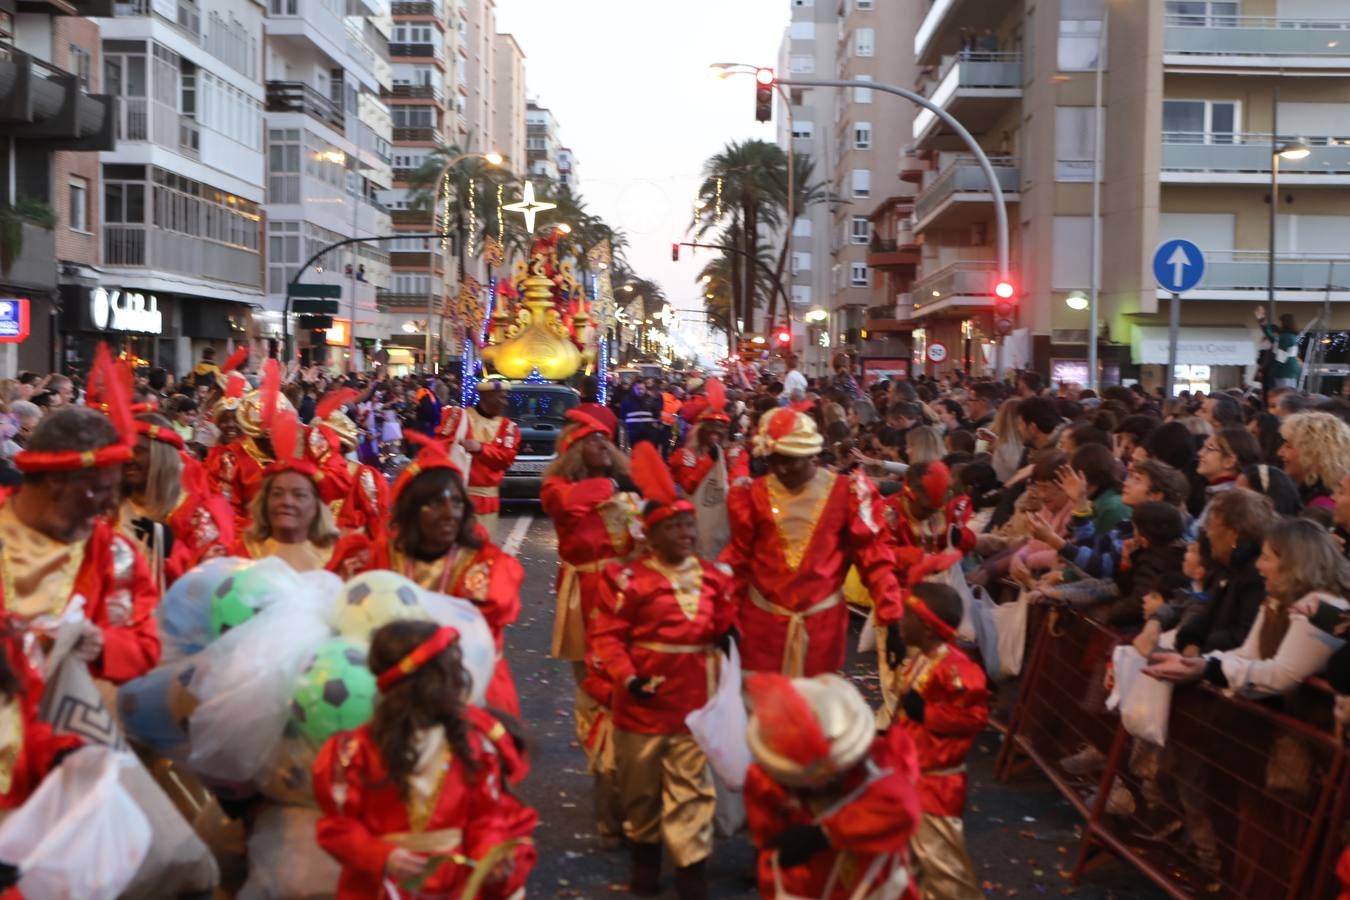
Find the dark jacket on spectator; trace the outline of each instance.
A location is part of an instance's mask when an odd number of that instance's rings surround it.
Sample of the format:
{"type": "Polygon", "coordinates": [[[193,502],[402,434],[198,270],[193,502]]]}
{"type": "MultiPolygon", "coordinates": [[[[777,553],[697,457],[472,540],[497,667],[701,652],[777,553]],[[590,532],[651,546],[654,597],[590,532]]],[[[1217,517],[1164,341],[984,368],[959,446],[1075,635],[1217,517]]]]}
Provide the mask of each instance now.
{"type": "Polygon", "coordinates": [[[1088,615],[1095,620],[1110,627],[1126,628],[1143,624],[1143,596],[1149,592],[1158,589],[1164,575],[1180,572],[1185,551],[1184,545],[1178,544],[1156,547],[1141,547],[1130,554],[1128,567],[1123,567],[1117,578],[1120,589],[1119,598],[1089,611],[1088,615]]]}
{"type": "Polygon", "coordinates": [[[1189,611],[1182,617],[1176,643],[1178,650],[1194,644],[1204,652],[1234,649],[1242,644],[1251,628],[1266,596],[1265,583],[1256,568],[1256,560],[1260,553],[1260,544],[1240,543],[1235,549],[1227,567],[1211,562],[1212,573],[1206,583],[1207,602],[1189,611]]]}

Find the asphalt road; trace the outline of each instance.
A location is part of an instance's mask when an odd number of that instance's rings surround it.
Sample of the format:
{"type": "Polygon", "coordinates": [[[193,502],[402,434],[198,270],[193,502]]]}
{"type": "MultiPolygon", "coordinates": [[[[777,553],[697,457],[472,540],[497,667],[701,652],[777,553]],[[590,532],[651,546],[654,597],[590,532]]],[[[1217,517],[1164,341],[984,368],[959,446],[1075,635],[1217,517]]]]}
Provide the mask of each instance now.
{"type": "MultiPolygon", "coordinates": [[[[520,558],[526,574],[520,621],[507,631],[506,650],[520,693],[523,719],[532,739],[532,772],[521,788],[524,797],[541,815],[536,837],[540,857],[529,887],[530,896],[600,898],[625,892],[629,860],[625,850],[601,850],[595,841],[585,757],[575,738],[572,717],[573,684],[569,666],[549,657],[554,604],[552,589],[557,568],[556,539],[551,523],[534,504],[522,503],[508,507],[499,523],[497,539],[520,558]]],[[[965,818],[968,846],[989,897],[1065,896],[1093,900],[1151,900],[1165,896],[1124,864],[1113,860],[1092,871],[1077,888],[1067,878],[1078,848],[1078,818],[1049,783],[1031,772],[1006,785],[995,782],[990,775],[1000,736],[992,730],[981,739],[970,759],[971,789],[965,818]]],[[[710,893],[713,898],[748,898],[757,895],[749,879],[755,855],[746,835],[719,841],[710,864],[710,893]]],[[[873,665],[850,660],[850,670],[870,699],[879,701],[873,665]]],[[[674,897],[669,860],[664,873],[668,897],[674,897]]]]}

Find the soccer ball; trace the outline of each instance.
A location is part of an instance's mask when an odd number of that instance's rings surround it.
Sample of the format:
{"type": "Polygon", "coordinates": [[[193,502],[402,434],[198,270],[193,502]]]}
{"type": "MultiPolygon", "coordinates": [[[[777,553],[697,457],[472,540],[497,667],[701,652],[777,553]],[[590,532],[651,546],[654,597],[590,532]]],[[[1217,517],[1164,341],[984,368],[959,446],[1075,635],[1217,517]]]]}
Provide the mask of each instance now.
{"type": "Polygon", "coordinates": [[[347,582],[339,596],[336,625],[339,634],[367,644],[374,631],[392,621],[403,619],[427,620],[429,616],[420,601],[421,589],[412,581],[394,572],[386,570],[374,570],[359,575],[347,582]]]}
{"type": "Polygon", "coordinates": [[[268,561],[261,561],[229,575],[216,587],[212,595],[209,626],[212,638],[218,637],[247,621],[276,600],[295,593],[300,583],[294,572],[285,566],[270,565],[268,561]]]}
{"type": "Polygon", "coordinates": [[[343,638],[334,638],[325,642],[301,671],[291,702],[291,716],[298,730],[313,746],[318,747],[334,734],[358,727],[371,719],[376,691],[375,676],[368,670],[366,650],[354,642],[343,638]]]}

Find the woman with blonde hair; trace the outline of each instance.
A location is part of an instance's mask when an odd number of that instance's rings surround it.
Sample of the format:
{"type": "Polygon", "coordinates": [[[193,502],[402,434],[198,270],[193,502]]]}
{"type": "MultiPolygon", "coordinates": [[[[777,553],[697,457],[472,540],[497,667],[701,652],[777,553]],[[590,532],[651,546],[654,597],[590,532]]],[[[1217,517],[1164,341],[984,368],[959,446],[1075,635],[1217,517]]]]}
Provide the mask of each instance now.
{"type": "Polygon", "coordinates": [[[906,457],[910,466],[941,460],[944,454],[943,442],[937,428],[925,425],[910,429],[906,434],[906,457]]]}
{"type": "Polygon", "coordinates": [[[558,552],[561,563],[557,583],[552,656],[570,661],[577,686],[574,709],[578,738],[587,753],[591,773],[596,776],[594,796],[598,831],[603,844],[617,844],[623,837],[623,815],[617,792],[610,706],[614,687],[601,668],[593,664],[587,627],[596,613],[605,567],[634,555],[640,530],[640,501],[629,475],[628,461],[610,439],[607,426],[575,408],[566,414],[568,424],[559,439],[557,458],[546,468],[541,488],[542,507],[553,521],[558,539],[558,552]]]}
{"type": "Polygon", "coordinates": [[[1003,402],[998,409],[991,430],[995,436],[990,449],[991,457],[990,461],[1000,482],[1007,483],[1019,470],[1023,453],[1023,444],[1016,427],[1017,412],[1021,401],[1010,399],[1003,402]]]}
{"type": "Polygon", "coordinates": [[[1335,510],[1331,495],[1335,488],[1350,471],[1350,426],[1336,416],[1323,412],[1302,412],[1287,417],[1279,430],[1285,442],[1278,452],[1286,472],[1298,486],[1305,507],[1330,513],[1335,510]]]}

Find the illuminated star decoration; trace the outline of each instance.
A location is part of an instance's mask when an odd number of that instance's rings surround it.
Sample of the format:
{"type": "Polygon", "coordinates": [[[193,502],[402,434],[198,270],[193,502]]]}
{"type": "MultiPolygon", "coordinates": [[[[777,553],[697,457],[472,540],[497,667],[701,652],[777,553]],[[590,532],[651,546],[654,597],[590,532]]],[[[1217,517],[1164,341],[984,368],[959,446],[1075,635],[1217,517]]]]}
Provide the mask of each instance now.
{"type": "Polygon", "coordinates": [[[557,208],[557,204],[536,200],[533,183],[527,180],[524,185],[522,198],[519,202],[503,206],[503,210],[520,213],[524,216],[527,233],[532,235],[535,229],[535,219],[537,214],[544,211],[557,208]]]}

